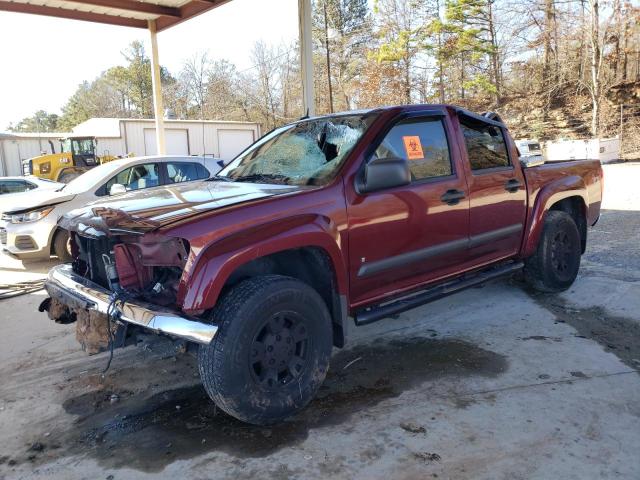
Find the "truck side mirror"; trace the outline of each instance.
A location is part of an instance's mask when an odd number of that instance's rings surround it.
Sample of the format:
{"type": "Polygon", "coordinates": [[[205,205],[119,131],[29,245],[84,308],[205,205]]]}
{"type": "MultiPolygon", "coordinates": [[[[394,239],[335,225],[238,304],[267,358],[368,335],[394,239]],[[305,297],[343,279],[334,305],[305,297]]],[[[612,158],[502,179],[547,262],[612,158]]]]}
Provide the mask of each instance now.
{"type": "Polygon", "coordinates": [[[109,190],[109,195],[116,195],[124,193],[127,191],[125,186],[121,184],[112,184],[109,190]]]}
{"type": "Polygon", "coordinates": [[[359,193],[367,193],[394,187],[408,185],[411,181],[411,175],[408,161],[402,158],[373,158],[366,164],[356,185],[356,188],[359,193]]]}

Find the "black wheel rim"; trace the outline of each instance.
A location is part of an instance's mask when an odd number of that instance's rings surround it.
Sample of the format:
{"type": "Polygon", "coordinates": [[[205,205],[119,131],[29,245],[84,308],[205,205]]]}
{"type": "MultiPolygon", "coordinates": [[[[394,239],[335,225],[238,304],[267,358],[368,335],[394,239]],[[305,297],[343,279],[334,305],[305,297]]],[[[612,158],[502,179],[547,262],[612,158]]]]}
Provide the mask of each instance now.
{"type": "Polygon", "coordinates": [[[255,380],[266,389],[273,389],[286,385],[300,377],[305,370],[309,359],[310,342],[309,333],[303,319],[294,312],[280,312],[266,319],[253,339],[249,353],[249,360],[250,368],[255,380]]]}
{"type": "Polygon", "coordinates": [[[571,241],[567,232],[561,231],[556,234],[553,238],[551,246],[551,262],[554,269],[560,276],[566,276],[570,274],[570,269],[572,268],[573,246],[571,241]]]}

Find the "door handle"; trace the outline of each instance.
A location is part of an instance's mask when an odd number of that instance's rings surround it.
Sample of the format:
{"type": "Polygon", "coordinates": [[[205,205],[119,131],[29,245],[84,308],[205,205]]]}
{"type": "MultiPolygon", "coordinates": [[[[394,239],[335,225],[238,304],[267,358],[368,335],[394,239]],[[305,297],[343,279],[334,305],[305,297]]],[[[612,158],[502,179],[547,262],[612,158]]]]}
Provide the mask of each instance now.
{"type": "Polygon", "coordinates": [[[465,192],[454,189],[450,189],[445,192],[441,197],[441,201],[450,205],[455,205],[459,203],[459,201],[465,197],[465,192]]]}
{"type": "Polygon", "coordinates": [[[511,179],[506,182],[504,186],[505,190],[511,193],[516,193],[522,185],[517,179],[511,179]]]}

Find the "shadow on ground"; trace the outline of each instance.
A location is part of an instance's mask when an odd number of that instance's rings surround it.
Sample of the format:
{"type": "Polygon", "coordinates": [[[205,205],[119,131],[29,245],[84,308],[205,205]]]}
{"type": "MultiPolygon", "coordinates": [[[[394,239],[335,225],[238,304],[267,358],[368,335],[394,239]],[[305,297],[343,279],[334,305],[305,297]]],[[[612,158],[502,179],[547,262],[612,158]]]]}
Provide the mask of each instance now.
{"type": "MultiPolygon", "coordinates": [[[[332,360],[330,373],[317,398],[301,413],[289,421],[267,428],[244,424],[228,416],[215,407],[199,384],[149,395],[131,393],[125,380],[119,384],[120,371],[109,374],[112,381],[93,391],[64,400],[63,408],[77,418],[64,431],[52,432],[49,437],[31,446],[28,457],[34,463],[74,455],[85,455],[94,458],[103,466],[109,468],[127,467],[150,472],[159,471],[175,460],[194,457],[209,452],[221,451],[237,458],[262,457],[306,438],[310,430],[343,423],[353,415],[386,399],[398,396],[411,387],[446,376],[497,376],[508,368],[505,357],[471,344],[457,340],[416,338],[411,340],[380,342],[339,352],[332,360]]],[[[177,368],[193,368],[193,359],[184,359],[186,365],[177,368]]]]}

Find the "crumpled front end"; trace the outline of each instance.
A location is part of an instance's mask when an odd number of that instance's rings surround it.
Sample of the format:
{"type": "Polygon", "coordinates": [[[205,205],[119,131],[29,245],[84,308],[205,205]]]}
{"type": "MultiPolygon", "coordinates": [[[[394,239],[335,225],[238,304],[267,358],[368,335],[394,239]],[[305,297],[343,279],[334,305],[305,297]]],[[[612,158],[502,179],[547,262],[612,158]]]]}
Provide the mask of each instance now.
{"type": "Polygon", "coordinates": [[[62,265],[51,269],[45,287],[50,296],[41,306],[53,320],[63,323],[77,322],[76,333],[77,339],[89,354],[105,350],[115,342],[120,345],[139,328],[202,344],[208,344],[216,334],[217,327],[200,319],[184,314],[177,303],[178,289],[188,256],[189,246],[185,240],[167,236],[155,231],[156,225],[149,221],[133,217],[123,212],[102,207],[85,210],[82,214],[65,218],[60,224],[70,232],[73,261],[71,265],[62,265]]]}

